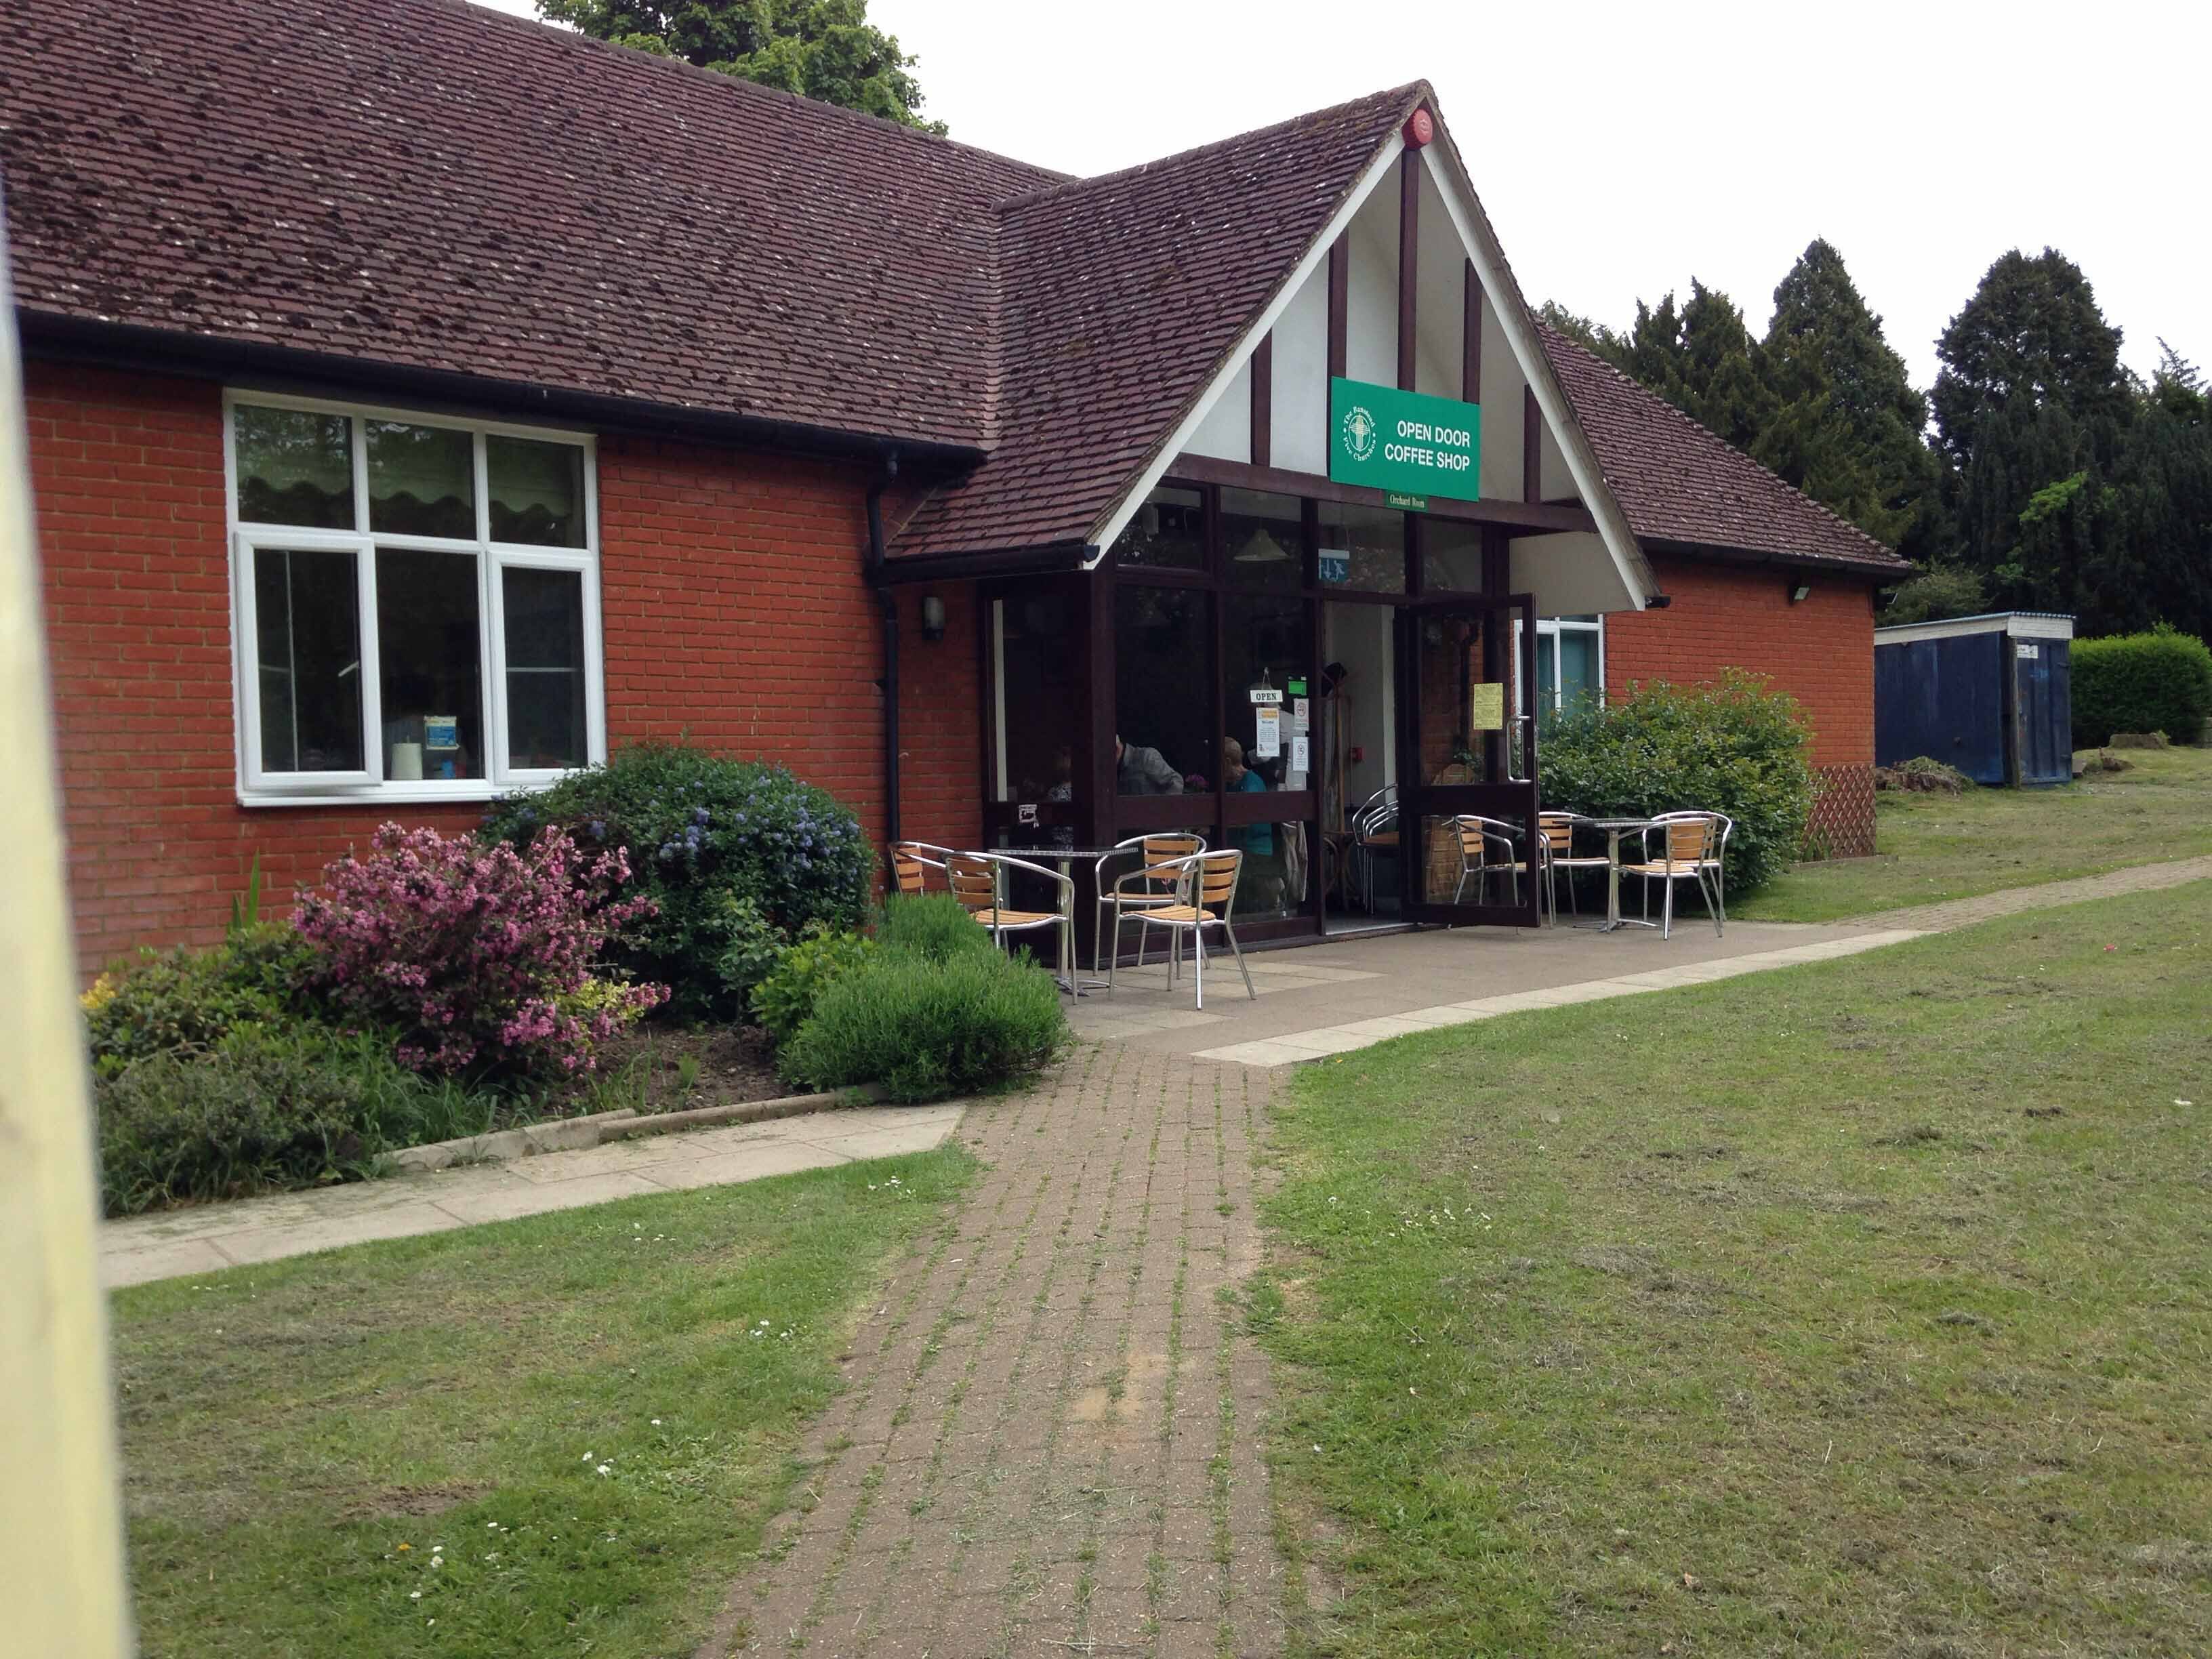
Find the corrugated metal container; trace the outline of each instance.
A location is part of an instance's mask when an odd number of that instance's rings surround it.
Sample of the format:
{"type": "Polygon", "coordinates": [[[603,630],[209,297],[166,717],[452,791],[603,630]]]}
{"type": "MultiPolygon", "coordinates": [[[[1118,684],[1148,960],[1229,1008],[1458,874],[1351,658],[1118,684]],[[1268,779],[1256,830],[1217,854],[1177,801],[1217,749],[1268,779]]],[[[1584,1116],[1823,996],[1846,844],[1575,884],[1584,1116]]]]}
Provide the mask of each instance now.
{"type": "Polygon", "coordinates": [[[2071,616],[2009,612],[1875,629],[1875,759],[1887,767],[1924,755],[1952,765],[1978,783],[2017,787],[2063,783],[2071,777],[2070,673],[2071,616]]]}

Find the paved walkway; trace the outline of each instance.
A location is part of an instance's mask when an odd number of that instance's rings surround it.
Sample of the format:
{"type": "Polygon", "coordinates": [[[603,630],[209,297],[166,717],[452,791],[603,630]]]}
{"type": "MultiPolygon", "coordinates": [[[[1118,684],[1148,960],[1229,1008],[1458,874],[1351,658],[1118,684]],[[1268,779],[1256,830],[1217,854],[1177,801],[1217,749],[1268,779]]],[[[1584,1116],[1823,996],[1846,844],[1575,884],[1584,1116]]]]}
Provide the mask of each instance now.
{"type": "Polygon", "coordinates": [[[1910,928],[1927,932],[1945,931],[2026,911],[2167,888],[2201,879],[2212,879],[2212,854],[2186,860],[2132,866],[2082,878],[1996,891],[1963,899],[1867,915],[1850,919],[1844,926],[1869,929],[1910,928]]]}
{"type": "Polygon", "coordinates": [[[409,1237],[647,1194],[744,1181],[849,1161],[925,1150],[941,1142],[959,1121],[960,1106],[848,1109],[741,1126],[623,1139],[502,1163],[159,1212],[102,1224],[101,1279],[109,1288],[287,1257],[368,1241],[409,1237]]]}
{"type": "Polygon", "coordinates": [[[1253,1156],[1270,1085],[1267,1072],[1107,1044],[1084,1048],[1050,1084],[1029,1095],[973,1103],[960,1137],[988,1167],[955,1224],[902,1261],[850,1346],[847,1390],[812,1431],[803,1510],[790,1518],[767,1566],[738,1585],[701,1659],[798,1651],[875,1659],[1086,1653],[1272,1656],[1284,1647],[1282,1586],[1262,1458],[1267,1366],[1224,1294],[1259,1263],[1253,1156]]]}

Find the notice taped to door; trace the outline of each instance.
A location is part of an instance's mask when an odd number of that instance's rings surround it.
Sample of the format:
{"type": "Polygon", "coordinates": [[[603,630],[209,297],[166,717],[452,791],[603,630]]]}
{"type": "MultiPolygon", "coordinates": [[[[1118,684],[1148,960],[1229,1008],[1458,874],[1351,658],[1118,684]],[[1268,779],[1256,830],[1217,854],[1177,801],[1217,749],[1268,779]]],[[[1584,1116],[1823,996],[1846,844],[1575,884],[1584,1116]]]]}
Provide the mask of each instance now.
{"type": "Polygon", "coordinates": [[[1504,684],[1501,682],[1476,682],[1470,684],[1468,691],[1468,730],[1473,731],[1501,731],[1504,726],[1504,684]]]}
{"type": "Polygon", "coordinates": [[[1255,711],[1255,755],[1256,758],[1271,759],[1277,757],[1281,750],[1279,709],[1265,708],[1255,711]]]}

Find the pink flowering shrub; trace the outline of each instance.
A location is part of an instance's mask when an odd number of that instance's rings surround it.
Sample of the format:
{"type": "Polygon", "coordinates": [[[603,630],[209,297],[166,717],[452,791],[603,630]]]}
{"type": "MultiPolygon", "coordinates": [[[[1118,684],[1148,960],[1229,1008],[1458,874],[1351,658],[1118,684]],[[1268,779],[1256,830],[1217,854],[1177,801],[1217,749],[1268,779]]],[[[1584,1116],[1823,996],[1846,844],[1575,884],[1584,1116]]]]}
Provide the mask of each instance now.
{"type": "Polygon", "coordinates": [[[612,983],[592,976],[599,950],[627,924],[653,914],[652,900],[615,896],[631,872],[621,848],[586,858],[565,832],[549,827],[523,849],[386,823],[376,831],[371,856],[341,859],[325,870],[326,896],[308,896],[297,907],[295,926],[322,955],[321,986],[345,1011],[398,1030],[398,1059],[415,1069],[444,1073],[591,1069],[595,1047],[667,996],[663,985],[612,983]]]}

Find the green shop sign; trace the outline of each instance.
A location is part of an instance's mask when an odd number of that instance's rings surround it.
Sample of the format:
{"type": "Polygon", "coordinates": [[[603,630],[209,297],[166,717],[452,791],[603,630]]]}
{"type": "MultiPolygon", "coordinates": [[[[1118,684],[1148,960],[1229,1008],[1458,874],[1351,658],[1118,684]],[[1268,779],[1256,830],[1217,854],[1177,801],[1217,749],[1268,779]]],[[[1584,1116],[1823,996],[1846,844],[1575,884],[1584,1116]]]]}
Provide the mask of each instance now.
{"type": "Polygon", "coordinates": [[[1331,379],[1329,477],[1334,482],[1370,487],[1417,499],[1433,495],[1463,501],[1479,500],[1480,406],[1342,378],[1331,379]]]}

